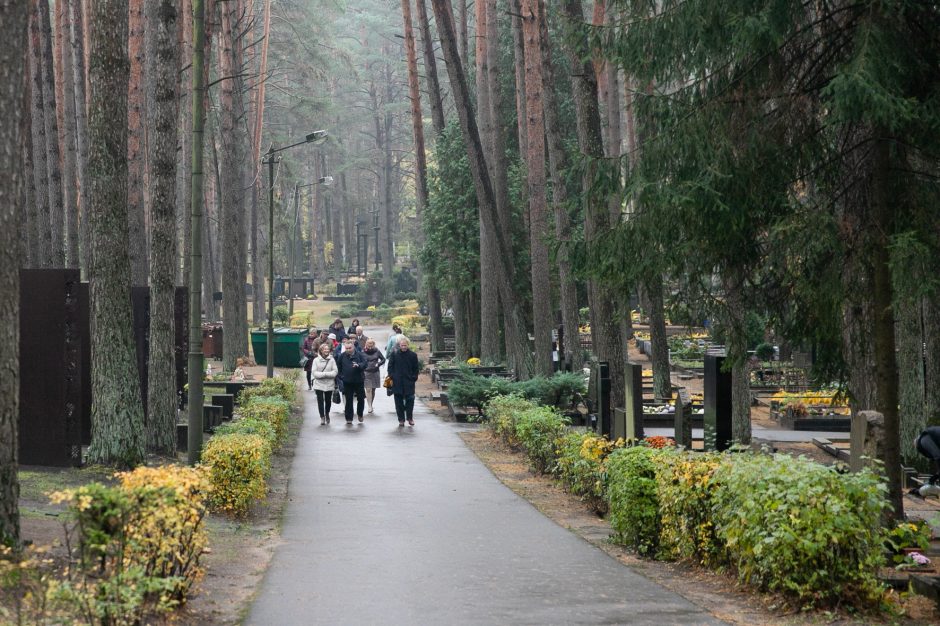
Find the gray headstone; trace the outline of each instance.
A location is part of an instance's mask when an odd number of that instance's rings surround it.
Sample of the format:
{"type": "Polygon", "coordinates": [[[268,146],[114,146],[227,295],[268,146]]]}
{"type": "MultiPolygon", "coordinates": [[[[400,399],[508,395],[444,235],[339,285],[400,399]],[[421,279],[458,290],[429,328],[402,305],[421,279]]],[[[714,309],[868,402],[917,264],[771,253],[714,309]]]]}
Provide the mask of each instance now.
{"type": "Polygon", "coordinates": [[[625,438],[640,439],[644,438],[643,419],[643,397],[642,364],[628,362],[625,371],[625,438]]]}

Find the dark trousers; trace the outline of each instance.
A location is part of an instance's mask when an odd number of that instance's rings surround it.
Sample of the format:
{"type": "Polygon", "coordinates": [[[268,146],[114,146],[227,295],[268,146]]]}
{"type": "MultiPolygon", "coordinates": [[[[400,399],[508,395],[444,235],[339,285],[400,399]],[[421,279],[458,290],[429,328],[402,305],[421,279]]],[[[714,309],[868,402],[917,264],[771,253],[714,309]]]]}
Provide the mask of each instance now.
{"type": "Polygon", "coordinates": [[[364,411],[365,399],[364,382],[352,383],[344,382],[345,410],[345,415],[346,421],[353,421],[353,399],[356,398],[356,415],[362,418],[364,411]]]}
{"type": "Polygon", "coordinates": [[[319,414],[321,418],[325,417],[329,414],[332,398],[332,391],[325,391],[317,389],[315,391],[317,399],[317,403],[319,414]]]}
{"type": "Polygon", "coordinates": [[[311,388],[311,376],[313,359],[308,357],[308,360],[304,367],[306,381],[309,389],[311,388]]]}
{"type": "Polygon", "coordinates": [[[407,419],[412,419],[415,400],[415,396],[413,395],[394,394],[394,398],[397,417],[399,422],[403,422],[407,419]]]}

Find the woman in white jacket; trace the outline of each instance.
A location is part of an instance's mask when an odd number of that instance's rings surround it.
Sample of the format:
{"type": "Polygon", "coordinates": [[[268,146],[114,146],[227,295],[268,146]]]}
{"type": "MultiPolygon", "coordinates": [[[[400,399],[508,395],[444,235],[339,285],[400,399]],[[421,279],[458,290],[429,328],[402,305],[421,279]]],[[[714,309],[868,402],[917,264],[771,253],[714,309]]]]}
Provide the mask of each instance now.
{"type": "Polygon", "coordinates": [[[321,425],[329,424],[330,420],[329,413],[338,369],[329,343],[325,343],[319,346],[319,355],[312,361],[311,372],[313,379],[312,385],[317,398],[318,409],[321,419],[321,425]]]}

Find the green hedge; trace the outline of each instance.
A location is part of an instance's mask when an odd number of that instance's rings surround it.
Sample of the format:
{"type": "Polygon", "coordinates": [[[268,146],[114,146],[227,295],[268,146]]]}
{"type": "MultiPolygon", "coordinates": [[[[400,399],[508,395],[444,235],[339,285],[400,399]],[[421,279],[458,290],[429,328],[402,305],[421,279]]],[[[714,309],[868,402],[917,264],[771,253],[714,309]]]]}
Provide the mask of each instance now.
{"type": "Polygon", "coordinates": [[[739,580],[762,588],[794,595],[805,605],[847,603],[858,605],[873,604],[882,598],[882,589],[876,578],[877,569],[884,564],[884,531],[881,526],[881,516],[887,505],[886,488],[880,477],[870,470],[845,475],[804,458],[795,458],[785,455],[744,455],[726,460],[715,471],[713,519],[726,561],[737,569],[739,580]]]}
{"type": "Polygon", "coordinates": [[[575,373],[557,373],[551,377],[537,377],[524,381],[515,382],[497,377],[485,377],[473,373],[470,367],[462,367],[459,375],[448,387],[448,398],[454,405],[476,408],[489,417],[487,406],[491,400],[499,396],[516,395],[535,402],[540,405],[563,408],[568,408],[576,402],[579,395],[583,395],[586,391],[583,375],[575,373]]]}
{"type": "Polygon", "coordinates": [[[886,533],[881,526],[881,516],[888,502],[882,477],[869,470],[847,475],[804,458],[758,453],[698,453],[671,448],[657,449],[640,442],[611,441],[569,429],[565,417],[520,396],[501,396],[489,400],[490,429],[504,442],[525,451],[536,471],[555,473],[573,493],[605,501],[615,540],[649,557],[695,561],[708,567],[735,571],[742,582],[766,590],[784,593],[804,607],[844,604],[870,608],[884,597],[875,573],[885,562],[886,533]]]}

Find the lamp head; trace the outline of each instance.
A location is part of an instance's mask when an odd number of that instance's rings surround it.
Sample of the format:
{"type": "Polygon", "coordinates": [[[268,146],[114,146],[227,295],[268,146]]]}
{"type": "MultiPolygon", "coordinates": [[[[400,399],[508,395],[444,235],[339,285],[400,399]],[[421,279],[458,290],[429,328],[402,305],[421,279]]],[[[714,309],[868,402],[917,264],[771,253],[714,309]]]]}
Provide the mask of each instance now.
{"type": "Polygon", "coordinates": [[[332,185],[334,180],[333,177],[328,175],[318,179],[318,184],[328,187],[332,185]]]}
{"type": "Polygon", "coordinates": [[[306,135],[304,140],[308,143],[312,143],[315,145],[319,145],[325,142],[329,133],[325,130],[318,130],[313,132],[306,135]]]}

